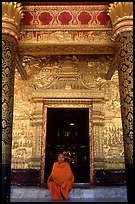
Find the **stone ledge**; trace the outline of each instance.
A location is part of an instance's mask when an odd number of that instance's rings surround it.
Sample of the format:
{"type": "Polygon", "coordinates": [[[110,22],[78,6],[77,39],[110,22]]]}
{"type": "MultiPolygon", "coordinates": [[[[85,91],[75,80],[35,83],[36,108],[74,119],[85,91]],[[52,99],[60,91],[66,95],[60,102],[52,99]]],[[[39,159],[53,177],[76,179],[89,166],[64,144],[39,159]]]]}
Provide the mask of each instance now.
{"type": "MultiPolygon", "coordinates": [[[[119,199],[121,198],[126,200],[127,198],[127,194],[126,187],[121,186],[123,187],[98,187],[86,189],[78,188],[73,188],[69,194],[69,198],[119,198],[119,199]]],[[[43,188],[39,187],[26,187],[12,186],[11,189],[11,199],[16,198],[23,198],[21,199],[28,198],[38,198],[40,199],[45,198],[50,199],[51,197],[51,196],[48,189],[43,188]]]]}

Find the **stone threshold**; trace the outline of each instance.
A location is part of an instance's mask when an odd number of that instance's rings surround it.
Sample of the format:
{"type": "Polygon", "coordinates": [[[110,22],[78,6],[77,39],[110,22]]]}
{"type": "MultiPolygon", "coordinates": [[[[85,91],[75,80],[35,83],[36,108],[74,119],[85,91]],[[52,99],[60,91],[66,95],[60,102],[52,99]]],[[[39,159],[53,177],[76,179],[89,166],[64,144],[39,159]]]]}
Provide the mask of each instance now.
{"type": "MultiPolygon", "coordinates": [[[[79,199],[101,199],[117,199],[124,199],[126,202],[127,198],[127,190],[125,186],[115,187],[105,186],[99,187],[100,186],[92,188],[84,188],[74,187],[69,193],[69,199],[74,199],[72,198],[79,199]]],[[[11,186],[11,199],[33,199],[50,199],[51,197],[49,190],[49,189],[43,187],[23,186],[11,186]]]]}

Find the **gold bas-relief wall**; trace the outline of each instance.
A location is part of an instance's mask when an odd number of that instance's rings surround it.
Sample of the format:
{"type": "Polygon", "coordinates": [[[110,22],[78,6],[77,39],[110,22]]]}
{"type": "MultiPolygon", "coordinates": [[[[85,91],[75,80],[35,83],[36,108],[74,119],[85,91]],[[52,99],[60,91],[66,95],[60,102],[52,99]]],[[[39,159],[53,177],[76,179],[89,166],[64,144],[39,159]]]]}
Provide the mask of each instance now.
{"type": "Polygon", "coordinates": [[[94,106],[95,110],[94,134],[95,144],[94,148],[95,158],[95,168],[98,169],[123,169],[125,168],[124,159],[124,150],[122,124],[121,120],[120,101],[119,91],[118,76],[118,72],[116,71],[113,76],[111,80],[104,80],[100,79],[100,88],[101,92],[105,94],[106,98],[104,102],[99,104],[95,104],[94,106]]]}
{"type": "Polygon", "coordinates": [[[95,169],[125,169],[124,160],[124,155],[123,138],[121,118],[120,107],[119,87],[118,80],[118,74],[116,70],[111,80],[106,80],[105,77],[111,63],[112,57],[108,55],[89,55],[59,56],[55,56],[47,56],[41,57],[24,56],[22,59],[22,63],[29,76],[27,80],[22,80],[17,70],[15,73],[15,84],[14,91],[15,89],[14,116],[12,148],[12,168],[19,169],[23,169],[34,168],[39,169],[41,160],[41,148],[42,126],[42,114],[43,100],[47,98],[55,98],[57,103],[57,99],[66,98],[70,98],[75,99],[79,98],[86,99],[91,99],[93,102],[93,114],[94,148],[94,165],[95,169]]]}

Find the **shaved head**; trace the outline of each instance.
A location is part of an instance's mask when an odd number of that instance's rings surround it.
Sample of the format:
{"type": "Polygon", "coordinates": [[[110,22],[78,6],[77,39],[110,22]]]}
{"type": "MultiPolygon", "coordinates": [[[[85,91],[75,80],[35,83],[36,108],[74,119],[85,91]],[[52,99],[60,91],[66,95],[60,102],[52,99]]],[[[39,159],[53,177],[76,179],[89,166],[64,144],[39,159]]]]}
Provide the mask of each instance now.
{"type": "Polygon", "coordinates": [[[63,153],[59,153],[58,156],[58,162],[60,163],[64,162],[65,158],[63,153]]]}

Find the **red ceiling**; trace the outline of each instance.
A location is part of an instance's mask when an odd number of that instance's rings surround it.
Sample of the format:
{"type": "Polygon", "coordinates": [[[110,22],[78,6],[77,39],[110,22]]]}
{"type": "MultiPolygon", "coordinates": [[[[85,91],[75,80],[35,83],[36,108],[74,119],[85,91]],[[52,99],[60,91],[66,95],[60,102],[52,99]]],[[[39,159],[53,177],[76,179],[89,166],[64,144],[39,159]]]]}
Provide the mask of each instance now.
{"type": "Polygon", "coordinates": [[[22,2],[21,1],[22,5],[26,6],[25,5],[27,6],[32,5],[57,5],[55,6],[60,5],[108,5],[111,3],[109,2],[22,2]]]}

